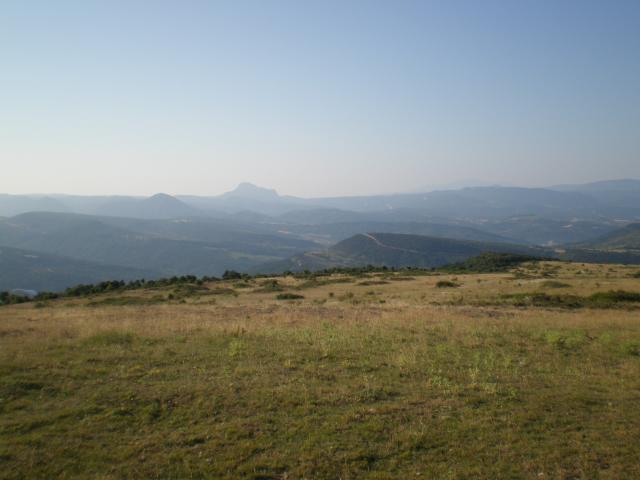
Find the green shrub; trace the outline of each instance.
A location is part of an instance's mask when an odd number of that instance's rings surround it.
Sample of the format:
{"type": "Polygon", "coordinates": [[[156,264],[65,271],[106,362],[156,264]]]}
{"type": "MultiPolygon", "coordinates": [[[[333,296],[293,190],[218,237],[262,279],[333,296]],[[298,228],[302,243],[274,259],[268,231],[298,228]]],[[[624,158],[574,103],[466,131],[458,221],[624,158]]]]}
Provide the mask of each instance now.
{"type": "Polygon", "coordinates": [[[640,302],[640,293],[620,290],[616,290],[617,291],[599,292],[588,297],[589,301],[593,306],[604,307],[614,306],[621,303],[635,303],[640,302]]]}
{"type": "Polygon", "coordinates": [[[239,280],[243,278],[242,274],[236,271],[232,270],[226,270],[223,274],[222,279],[225,280],[239,280]]]}
{"type": "Polygon", "coordinates": [[[624,353],[625,353],[632,356],[640,356],[640,342],[636,341],[631,341],[624,344],[623,345],[623,349],[624,353]]]}
{"type": "Polygon", "coordinates": [[[446,280],[441,280],[436,283],[436,288],[456,288],[460,286],[461,285],[457,283],[452,281],[446,280]]]}

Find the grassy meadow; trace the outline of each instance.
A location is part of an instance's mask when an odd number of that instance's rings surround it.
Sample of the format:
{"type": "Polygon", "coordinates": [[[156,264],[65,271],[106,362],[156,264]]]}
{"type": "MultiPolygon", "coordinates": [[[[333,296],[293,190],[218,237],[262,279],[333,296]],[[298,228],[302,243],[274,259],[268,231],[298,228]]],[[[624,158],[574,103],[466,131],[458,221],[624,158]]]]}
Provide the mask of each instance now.
{"type": "Polygon", "coordinates": [[[255,479],[640,479],[640,308],[638,267],[538,262],[495,274],[441,274],[421,272],[388,272],[308,278],[280,277],[129,291],[0,307],[0,479],[60,478],[255,479]]]}

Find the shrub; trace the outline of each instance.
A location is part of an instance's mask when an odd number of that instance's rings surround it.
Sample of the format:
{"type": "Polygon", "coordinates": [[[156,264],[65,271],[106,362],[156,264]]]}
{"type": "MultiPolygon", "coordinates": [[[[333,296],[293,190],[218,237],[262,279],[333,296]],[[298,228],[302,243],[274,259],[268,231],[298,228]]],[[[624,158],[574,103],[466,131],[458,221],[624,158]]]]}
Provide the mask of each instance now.
{"type": "Polygon", "coordinates": [[[521,254],[501,253],[486,253],[470,258],[462,262],[442,267],[439,270],[446,272],[467,273],[489,273],[505,271],[522,264],[526,262],[531,262],[545,260],[544,258],[521,254]]]}
{"type": "Polygon", "coordinates": [[[618,291],[598,292],[586,297],[582,297],[577,295],[552,295],[537,292],[531,293],[523,293],[503,295],[502,298],[512,300],[516,306],[532,306],[545,307],[568,308],[611,308],[620,307],[630,303],[640,303],[640,293],[617,290],[618,291]]]}
{"type": "Polygon", "coordinates": [[[298,300],[306,298],[302,295],[286,292],[288,293],[282,293],[277,295],[275,299],[282,300],[298,300]]]}
{"type": "Polygon", "coordinates": [[[436,288],[455,288],[460,286],[459,284],[452,281],[446,280],[441,280],[436,283],[436,288]]]}
{"type": "Polygon", "coordinates": [[[266,293],[282,291],[283,288],[276,279],[270,279],[272,280],[267,280],[261,283],[261,288],[255,290],[256,293],[266,293]]]}
{"type": "Polygon", "coordinates": [[[609,306],[613,306],[620,303],[635,303],[640,302],[640,293],[621,290],[616,291],[598,292],[588,297],[591,303],[595,306],[600,306],[604,307],[609,306]]]}
{"type": "Polygon", "coordinates": [[[232,270],[226,270],[223,274],[222,279],[225,280],[239,280],[243,278],[242,274],[236,271],[232,270]]]}

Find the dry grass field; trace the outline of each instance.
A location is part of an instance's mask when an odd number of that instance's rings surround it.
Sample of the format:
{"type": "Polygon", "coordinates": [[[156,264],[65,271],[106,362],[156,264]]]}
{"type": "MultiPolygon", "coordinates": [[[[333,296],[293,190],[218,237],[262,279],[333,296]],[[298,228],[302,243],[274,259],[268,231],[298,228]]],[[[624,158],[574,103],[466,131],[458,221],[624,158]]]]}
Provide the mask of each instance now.
{"type": "Polygon", "coordinates": [[[528,264],[504,273],[458,275],[395,273],[321,277],[315,279],[273,278],[122,292],[0,307],[0,479],[64,478],[124,479],[129,478],[371,479],[408,478],[445,479],[640,479],[640,302],[632,295],[593,294],[613,291],[640,292],[638,267],[549,263],[528,264]]]}

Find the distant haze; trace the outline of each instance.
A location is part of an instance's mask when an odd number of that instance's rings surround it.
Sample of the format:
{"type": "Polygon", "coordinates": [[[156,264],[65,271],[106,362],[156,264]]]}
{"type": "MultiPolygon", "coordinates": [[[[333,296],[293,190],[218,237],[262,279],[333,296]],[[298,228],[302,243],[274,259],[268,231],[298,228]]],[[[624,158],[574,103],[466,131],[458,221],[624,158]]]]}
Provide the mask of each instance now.
{"type": "Polygon", "coordinates": [[[154,193],[218,195],[244,180],[275,189],[282,194],[310,197],[417,191],[451,185],[505,185],[538,186],[640,176],[640,2],[571,1],[509,2],[339,1],[137,2],[33,1],[9,0],[0,4],[0,192],[149,195],[154,193]]]}

